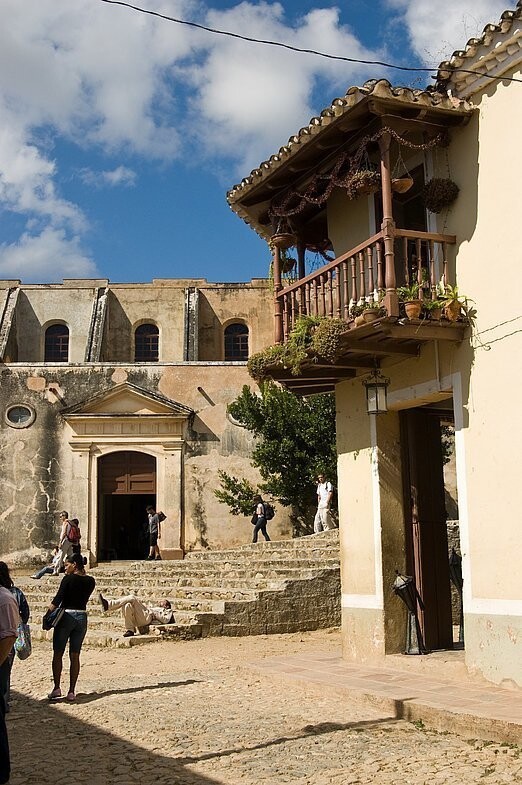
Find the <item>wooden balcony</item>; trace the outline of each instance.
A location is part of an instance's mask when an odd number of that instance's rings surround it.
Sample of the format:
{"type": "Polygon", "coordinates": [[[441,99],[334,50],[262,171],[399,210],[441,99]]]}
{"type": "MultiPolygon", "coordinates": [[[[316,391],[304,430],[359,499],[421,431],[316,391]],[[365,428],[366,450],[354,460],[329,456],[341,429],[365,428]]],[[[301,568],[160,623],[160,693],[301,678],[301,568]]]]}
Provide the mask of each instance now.
{"type": "Polygon", "coordinates": [[[373,368],[389,357],[405,358],[418,355],[422,343],[437,340],[462,341],[467,325],[466,321],[450,322],[444,319],[407,319],[402,311],[397,292],[398,287],[418,282],[421,299],[436,299],[436,287],[441,278],[448,284],[454,284],[454,255],[456,236],[391,228],[376,234],[363,243],[292,284],[281,288],[275,274],[275,343],[284,343],[300,315],[335,318],[347,322],[338,359],[333,363],[323,362],[320,357],[312,357],[303,366],[298,377],[284,369],[274,366],[272,376],[300,395],[333,390],[336,383],[373,368]],[[379,301],[385,314],[372,322],[356,326],[353,313],[357,305],[379,301]]]}

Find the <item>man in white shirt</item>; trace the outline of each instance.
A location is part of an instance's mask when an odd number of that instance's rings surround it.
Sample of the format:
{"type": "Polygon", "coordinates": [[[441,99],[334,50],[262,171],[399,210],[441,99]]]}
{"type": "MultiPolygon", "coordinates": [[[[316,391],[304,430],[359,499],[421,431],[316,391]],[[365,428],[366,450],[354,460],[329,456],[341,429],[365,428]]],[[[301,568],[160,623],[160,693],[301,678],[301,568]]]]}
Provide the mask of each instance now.
{"type": "Polygon", "coordinates": [[[318,507],[314,521],[314,533],[318,533],[324,530],[331,530],[334,526],[330,510],[330,506],[333,495],[333,487],[323,474],[319,474],[317,480],[318,481],[317,488],[318,507]]]}

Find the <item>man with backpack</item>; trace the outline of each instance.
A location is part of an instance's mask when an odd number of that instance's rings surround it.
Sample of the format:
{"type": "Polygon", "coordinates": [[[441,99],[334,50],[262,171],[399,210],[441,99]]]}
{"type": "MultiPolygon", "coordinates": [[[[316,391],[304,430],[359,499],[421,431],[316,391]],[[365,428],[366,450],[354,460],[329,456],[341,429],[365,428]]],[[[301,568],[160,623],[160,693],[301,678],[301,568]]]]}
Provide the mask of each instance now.
{"type": "Polygon", "coordinates": [[[80,552],[80,541],[81,537],[78,518],[69,520],[69,516],[68,512],[64,510],[59,514],[62,525],[60,534],[59,545],[59,558],[54,570],[53,575],[58,575],[62,570],[64,564],[64,560],[73,554],[80,552]]]}
{"type": "Polygon", "coordinates": [[[253,497],[256,507],[251,521],[254,526],[252,543],[257,543],[258,535],[259,531],[261,531],[266,541],[271,541],[266,529],[267,521],[273,518],[274,516],[273,508],[267,503],[265,503],[260,495],[257,495],[253,497]]]}

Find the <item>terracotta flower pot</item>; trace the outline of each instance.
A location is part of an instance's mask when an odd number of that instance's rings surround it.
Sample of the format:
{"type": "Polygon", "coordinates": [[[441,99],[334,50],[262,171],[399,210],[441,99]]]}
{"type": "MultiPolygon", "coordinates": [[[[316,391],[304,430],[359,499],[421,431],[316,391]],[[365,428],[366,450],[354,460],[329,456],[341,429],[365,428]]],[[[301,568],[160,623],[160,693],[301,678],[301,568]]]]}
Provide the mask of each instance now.
{"type": "Polygon", "coordinates": [[[361,314],[355,317],[355,326],[357,327],[362,325],[365,323],[364,316],[361,314]]]}
{"type": "Polygon", "coordinates": [[[391,182],[391,187],[393,192],[400,193],[404,193],[408,191],[412,187],[414,183],[413,178],[409,177],[404,177],[400,178],[393,178],[391,182]]]}
{"type": "Polygon", "coordinates": [[[418,299],[416,300],[407,301],[404,303],[406,315],[409,319],[417,319],[420,317],[422,306],[422,301],[418,299]]]}
{"type": "Polygon", "coordinates": [[[448,320],[453,322],[457,321],[461,314],[461,305],[458,301],[447,303],[447,305],[444,308],[444,315],[448,320]]]}
{"type": "Polygon", "coordinates": [[[369,323],[374,321],[378,319],[379,315],[379,311],[378,307],[373,309],[367,309],[363,312],[362,316],[365,323],[369,323]]]}
{"type": "Polygon", "coordinates": [[[439,321],[442,317],[442,308],[433,308],[430,312],[430,319],[432,320],[439,321]]]}

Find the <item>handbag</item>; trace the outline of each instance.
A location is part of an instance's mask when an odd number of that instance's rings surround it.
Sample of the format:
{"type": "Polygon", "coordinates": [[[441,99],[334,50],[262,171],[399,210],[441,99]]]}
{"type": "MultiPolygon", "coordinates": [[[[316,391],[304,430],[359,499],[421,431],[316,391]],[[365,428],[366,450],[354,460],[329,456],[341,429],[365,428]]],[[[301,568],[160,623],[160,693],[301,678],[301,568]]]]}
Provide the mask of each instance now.
{"type": "Polygon", "coordinates": [[[32,652],[32,647],[30,629],[29,624],[22,622],[18,625],[17,637],[14,644],[15,652],[19,659],[24,660],[30,656],[32,652]]]}
{"type": "Polygon", "coordinates": [[[58,625],[62,617],[65,612],[65,609],[61,607],[58,607],[53,610],[48,610],[44,615],[42,619],[42,626],[43,630],[50,630],[58,625]]]}

